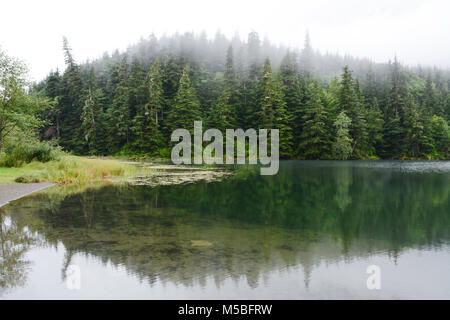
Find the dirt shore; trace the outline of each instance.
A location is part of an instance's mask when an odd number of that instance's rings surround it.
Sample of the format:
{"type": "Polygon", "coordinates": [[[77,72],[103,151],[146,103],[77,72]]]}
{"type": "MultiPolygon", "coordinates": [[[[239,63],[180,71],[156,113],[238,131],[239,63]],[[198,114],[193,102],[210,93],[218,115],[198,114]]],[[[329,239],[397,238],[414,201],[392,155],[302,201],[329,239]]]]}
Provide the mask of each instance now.
{"type": "Polygon", "coordinates": [[[42,190],[52,186],[56,184],[50,183],[45,182],[43,183],[31,183],[27,184],[13,183],[0,183],[0,207],[5,205],[12,201],[19,199],[37,191],[42,190]]]}

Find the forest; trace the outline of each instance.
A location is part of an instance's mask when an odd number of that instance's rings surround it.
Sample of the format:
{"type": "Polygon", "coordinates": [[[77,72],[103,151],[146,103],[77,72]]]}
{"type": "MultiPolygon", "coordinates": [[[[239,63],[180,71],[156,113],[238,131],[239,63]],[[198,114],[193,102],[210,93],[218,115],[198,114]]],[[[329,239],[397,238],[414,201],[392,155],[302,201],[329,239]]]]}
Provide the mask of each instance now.
{"type": "Polygon", "coordinates": [[[237,35],[229,39],[219,32],[211,40],[204,34],[187,33],[158,37],[152,35],[130,46],[122,52],[105,53],[101,58],[79,63],[67,39],[63,38],[63,50],[66,66],[64,71],[51,71],[45,79],[33,85],[29,94],[49,101],[46,108],[40,110],[39,117],[43,124],[39,129],[39,139],[53,141],[67,151],[80,155],[100,155],[170,157],[170,133],[177,128],[193,129],[194,120],[202,120],[205,128],[216,128],[220,130],[239,128],[274,128],[280,130],[280,157],[288,159],[449,159],[450,137],[450,71],[436,68],[403,66],[396,57],[386,63],[376,63],[369,60],[329,53],[321,53],[312,47],[310,37],[306,34],[303,49],[294,49],[272,44],[267,38],[261,40],[257,32],[251,32],[245,41],[237,35]]]}

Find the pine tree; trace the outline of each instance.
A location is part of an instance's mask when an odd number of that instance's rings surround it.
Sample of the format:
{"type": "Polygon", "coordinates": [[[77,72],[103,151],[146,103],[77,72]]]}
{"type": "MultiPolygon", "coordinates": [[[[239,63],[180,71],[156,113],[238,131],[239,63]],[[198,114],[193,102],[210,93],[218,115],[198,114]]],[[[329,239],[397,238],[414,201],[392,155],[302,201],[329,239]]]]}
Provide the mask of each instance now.
{"type": "Polygon", "coordinates": [[[262,70],[261,69],[261,42],[258,33],[253,31],[249,33],[248,38],[248,77],[250,81],[254,81],[260,78],[262,70]]]}
{"type": "Polygon", "coordinates": [[[430,75],[428,75],[425,86],[423,96],[423,105],[427,114],[430,116],[433,114],[439,113],[438,107],[438,103],[435,92],[434,86],[430,75]]]}
{"type": "Polygon", "coordinates": [[[82,110],[84,91],[79,67],[72,55],[72,51],[65,36],[63,39],[63,48],[65,57],[66,69],[63,76],[62,83],[62,91],[60,100],[61,109],[60,113],[61,117],[60,142],[61,146],[69,150],[73,150],[77,153],[83,153],[85,144],[80,127],[80,118],[82,110]]]}
{"type": "Polygon", "coordinates": [[[260,86],[259,90],[260,94],[260,108],[257,112],[257,127],[269,129],[279,129],[279,140],[280,156],[283,158],[289,157],[292,153],[293,147],[293,140],[292,129],[289,125],[290,119],[286,109],[286,104],[284,100],[283,87],[280,73],[274,76],[272,74],[270,61],[267,59],[264,66],[263,78],[260,81],[260,86]]]}
{"type": "Polygon", "coordinates": [[[173,107],[170,112],[167,120],[168,126],[172,133],[176,129],[181,128],[189,130],[193,135],[194,121],[201,120],[200,107],[194,88],[192,88],[189,76],[189,68],[187,65],[183,70],[182,76],[181,76],[178,90],[173,107]]]}
{"type": "Polygon", "coordinates": [[[373,97],[370,105],[367,111],[367,131],[369,146],[369,155],[373,156],[378,155],[378,150],[381,150],[383,141],[383,126],[384,124],[383,115],[379,107],[378,101],[376,97],[373,97]]]}
{"type": "Polygon", "coordinates": [[[404,106],[406,98],[406,86],[404,77],[400,70],[400,66],[397,60],[395,59],[392,69],[391,76],[390,89],[388,97],[388,101],[384,113],[385,120],[384,123],[383,136],[384,140],[382,153],[384,158],[400,158],[404,151],[404,143],[403,116],[405,108],[404,106]]]}
{"type": "Polygon", "coordinates": [[[431,120],[432,137],[434,141],[434,145],[435,151],[438,155],[439,158],[446,159],[450,158],[450,129],[446,120],[440,116],[434,115],[431,120]]]}
{"type": "Polygon", "coordinates": [[[109,144],[112,152],[118,152],[125,144],[129,143],[130,125],[131,125],[130,118],[129,96],[128,79],[128,69],[127,56],[124,56],[121,61],[117,66],[116,64],[118,81],[113,93],[112,105],[108,109],[108,120],[110,132],[109,139],[109,144]]]}
{"type": "Polygon", "coordinates": [[[333,156],[338,159],[345,160],[349,158],[352,153],[352,147],[353,141],[349,133],[349,128],[351,124],[351,120],[346,114],[343,110],[338,116],[334,124],[336,128],[336,139],[333,145],[333,156]]]}
{"type": "Polygon", "coordinates": [[[311,43],[309,32],[306,32],[304,44],[304,46],[301,53],[300,59],[301,67],[301,71],[304,77],[309,80],[313,78],[312,77],[314,73],[315,68],[314,61],[314,52],[312,48],[311,43]]]}
{"type": "Polygon", "coordinates": [[[300,81],[300,77],[297,70],[296,60],[294,55],[288,52],[282,62],[280,69],[281,80],[282,80],[284,100],[286,104],[286,110],[288,122],[288,126],[292,129],[293,137],[293,144],[296,145],[299,143],[299,137],[302,130],[301,124],[304,113],[304,106],[303,102],[304,96],[303,89],[300,81]]]}
{"type": "Polygon", "coordinates": [[[82,110],[81,119],[81,128],[86,142],[88,147],[88,154],[96,154],[95,146],[96,142],[96,138],[95,115],[95,104],[94,99],[91,88],[89,88],[87,97],[84,105],[82,110]]]}
{"type": "Polygon", "coordinates": [[[260,81],[259,96],[259,108],[257,111],[257,126],[261,128],[272,128],[274,123],[274,114],[275,108],[273,105],[273,90],[272,71],[270,61],[267,59],[264,65],[263,73],[262,77],[260,81]]]}
{"type": "Polygon", "coordinates": [[[354,81],[355,104],[350,111],[350,116],[352,121],[350,131],[352,139],[354,144],[353,149],[353,156],[359,159],[366,157],[369,151],[369,147],[367,127],[367,122],[366,118],[367,116],[367,112],[365,106],[364,100],[360,86],[358,80],[354,81]]]}
{"type": "Polygon", "coordinates": [[[148,100],[148,89],[146,81],[146,74],[145,70],[143,66],[137,58],[138,57],[134,57],[131,64],[129,77],[127,86],[128,88],[129,101],[130,113],[130,119],[134,118],[138,112],[138,109],[142,107],[142,105],[146,104],[148,100]]]}
{"type": "Polygon", "coordinates": [[[425,126],[426,126],[424,119],[420,113],[417,104],[415,104],[412,97],[408,96],[405,106],[403,126],[404,126],[404,142],[405,146],[404,151],[408,157],[417,158],[423,158],[427,156],[427,154],[431,153],[433,147],[431,139],[427,134],[425,126]]]}
{"type": "Polygon", "coordinates": [[[51,72],[45,81],[45,89],[44,87],[45,96],[49,97],[54,103],[52,104],[43,112],[42,117],[47,123],[47,125],[41,129],[40,133],[42,138],[47,139],[60,138],[61,119],[61,115],[62,107],[60,101],[62,93],[62,78],[58,70],[55,72],[51,72]]]}
{"type": "Polygon", "coordinates": [[[345,111],[347,112],[351,112],[351,110],[355,109],[355,105],[356,103],[355,99],[354,84],[352,76],[348,66],[345,66],[343,70],[342,78],[339,93],[339,104],[340,108],[339,112],[345,111]]]}
{"type": "Polygon", "coordinates": [[[365,157],[368,151],[367,130],[367,126],[364,102],[361,89],[358,81],[354,81],[351,72],[347,66],[345,65],[339,93],[339,112],[345,111],[349,116],[351,120],[350,134],[354,144],[352,148],[354,153],[352,156],[359,158],[365,157]]]}
{"type": "Polygon", "coordinates": [[[305,114],[303,117],[303,130],[301,136],[300,143],[298,147],[300,157],[304,159],[324,159],[329,157],[331,145],[331,138],[326,124],[327,122],[327,112],[323,104],[323,90],[317,80],[313,80],[307,90],[307,102],[305,106],[305,114]]]}
{"type": "Polygon", "coordinates": [[[134,129],[138,137],[136,141],[137,149],[143,150],[146,153],[153,153],[162,147],[162,134],[160,130],[161,114],[164,102],[161,71],[161,67],[159,58],[156,58],[152,66],[148,76],[149,80],[148,89],[148,103],[139,106],[134,122],[134,129]]]}
{"type": "Polygon", "coordinates": [[[213,118],[212,125],[216,128],[224,132],[228,129],[237,127],[236,111],[238,107],[240,98],[237,88],[237,80],[236,78],[233,60],[233,51],[231,45],[228,49],[227,53],[222,91],[217,103],[214,113],[212,117],[213,118]]]}

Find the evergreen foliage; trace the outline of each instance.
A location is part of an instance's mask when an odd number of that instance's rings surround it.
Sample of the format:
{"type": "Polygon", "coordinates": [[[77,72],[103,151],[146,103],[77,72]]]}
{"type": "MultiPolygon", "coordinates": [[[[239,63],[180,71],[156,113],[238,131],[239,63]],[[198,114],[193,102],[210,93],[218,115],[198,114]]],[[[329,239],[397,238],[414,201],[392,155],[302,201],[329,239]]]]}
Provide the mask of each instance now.
{"type": "Polygon", "coordinates": [[[184,127],[192,132],[194,120],[202,120],[205,128],[229,129],[275,128],[280,130],[280,155],[284,158],[323,159],[363,159],[374,158],[397,159],[449,159],[450,73],[436,69],[414,69],[403,66],[395,59],[393,63],[377,64],[361,59],[320,54],[313,49],[308,34],[303,49],[295,50],[272,46],[267,39],[262,42],[256,32],[250,33],[246,42],[235,36],[231,41],[218,32],[212,41],[204,34],[197,36],[191,33],[158,39],[152,36],[129,48],[123,53],[116,52],[91,62],[77,64],[67,40],[63,39],[63,49],[66,65],[65,72],[51,72],[45,80],[35,85],[32,91],[48,98],[47,108],[41,114],[41,120],[47,124],[39,130],[42,139],[55,139],[65,149],[78,154],[93,154],[104,155],[120,153],[159,155],[166,155],[172,130],[184,127]]]}

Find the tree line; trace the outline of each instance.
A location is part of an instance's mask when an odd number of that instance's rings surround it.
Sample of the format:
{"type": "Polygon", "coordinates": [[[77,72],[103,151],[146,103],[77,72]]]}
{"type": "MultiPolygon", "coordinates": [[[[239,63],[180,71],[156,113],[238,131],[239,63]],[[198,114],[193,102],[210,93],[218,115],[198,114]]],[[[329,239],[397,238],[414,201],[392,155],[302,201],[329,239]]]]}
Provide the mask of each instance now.
{"type": "Polygon", "coordinates": [[[219,34],[212,40],[190,34],[180,35],[158,39],[152,36],[120,53],[105,54],[102,58],[80,64],[76,62],[67,39],[63,41],[66,68],[63,72],[53,71],[42,81],[34,86],[32,91],[54,101],[41,115],[46,124],[40,131],[41,139],[55,140],[64,148],[77,154],[108,155],[114,154],[159,156],[166,157],[170,155],[170,133],[177,128],[193,129],[194,120],[202,120],[205,127],[223,130],[230,128],[276,128],[280,130],[280,154],[282,158],[309,159],[368,159],[372,158],[393,159],[449,159],[450,74],[444,70],[404,67],[396,60],[386,64],[378,64],[365,60],[321,54],[313,50],[308,34],[302,50],[289,50],[260,40],[257,32],[251,32],[245,42],[235,38],[228,40],[219,34]]]}

